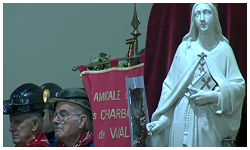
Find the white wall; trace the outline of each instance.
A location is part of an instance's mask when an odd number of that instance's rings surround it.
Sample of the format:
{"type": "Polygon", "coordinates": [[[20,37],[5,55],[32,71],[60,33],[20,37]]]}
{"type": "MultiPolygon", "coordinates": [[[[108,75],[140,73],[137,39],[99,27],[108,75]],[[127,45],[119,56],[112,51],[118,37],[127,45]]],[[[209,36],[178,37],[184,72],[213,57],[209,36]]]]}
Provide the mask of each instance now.
{"type": "MultiPolygon", "coordinates": [[[[125,44],[125,39],[134,37],[130,34],[133,30],[131,24],[134,8],[134,4],[130,3],[124,3],[115,4],[111,3],[93,4],[66,4],[45,4],[26,4],[4,3],[3,6],[3,100],[7,100],[14,89],[24,83],[30,82],[39,85],[48,82],[54,82],[64,88],[69,87],[82,87],[78,71],[74,72],[70,69],[75,66],[89,63],[90,58],[97,56],[101,51],[111,55],[111,59],[125,56],[128,50],[128,45],[125,44]]],[[[142,34],[139,38],[139,49],[145,48],[145,43],[148,19],[152,5],[151,3],[144,4],[139,2],[137,5],[137,11],[140,22],[139,30],[142,34]]],[[[11,135],[9,131],[9,122],[8,115],[3,115],[3,146],[15,146],[12,142],[11,135]]]]}

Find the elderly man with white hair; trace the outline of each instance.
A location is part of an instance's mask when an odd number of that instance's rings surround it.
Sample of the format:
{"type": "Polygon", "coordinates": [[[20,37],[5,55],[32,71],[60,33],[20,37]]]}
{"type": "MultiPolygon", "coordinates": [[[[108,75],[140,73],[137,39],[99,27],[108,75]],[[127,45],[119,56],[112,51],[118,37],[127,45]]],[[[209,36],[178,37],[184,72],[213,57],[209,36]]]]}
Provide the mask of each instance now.
{"type": "Polygon", "coordinates": [[[62,147],[93,147],[94,145],[93,128],[93,124],[92,113],[88,97],[85,89],[81,88],[66,88],[58,92],[56,96],[48,100],[45,107],[51,110],[54,110],[51,117],[55,134],[55,138],[58,139],[57,146],[62,147]]]}

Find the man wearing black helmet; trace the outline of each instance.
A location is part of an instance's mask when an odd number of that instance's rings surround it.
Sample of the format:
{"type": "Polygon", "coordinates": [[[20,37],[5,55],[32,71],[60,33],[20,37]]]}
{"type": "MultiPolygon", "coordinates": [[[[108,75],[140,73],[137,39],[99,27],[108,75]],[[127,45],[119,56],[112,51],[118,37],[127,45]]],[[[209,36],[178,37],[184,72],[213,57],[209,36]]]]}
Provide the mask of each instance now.
{"type": "Polygon", "coordinates": [[[42,98],[43,93],[41,88],[34,84],[28,83],[20,86],[13,91],[11,95],[9,100],[7,100],[3,101],[3,114],[5,114],[9,115],[10,123],[9,131],[13,133],[12,134],[13,143],[14,143],[16,147],[43,147],[49,145],[48,141],[46,137],[41,131],[43,123],[43,111],[45,107],[45,105],[42,98]]]}
{"type": "MultiPolygon", "coordinates": [[[[49,147],[53,147],[57,146],[57,139],[55,139],[55,135],[54,131],[52,127],[50,116],[53,112],[53,110],[48,109],[50,108],[45,108],[47,109],[44,109],[43,126],[42,131],[46,136],[49,142],[49,147]]],[[[45,103],[46,103],[49,98],[53,98],[62,88],[58,85],[54,83],[46,83],[40,86],[43,91],[43,99],[45,103]]]]}
{"type": "Polygon", "coordinates": [[[92,128],[92,114],[87,94],[85,89],[79,88],[67,88],[59,91],[55,98],[48,99],[48,103],[46,103],[46,107],[51,107],[54,111],[52,118],[54,126],[55,136],[58,140],[58,146],[66,147],[89,147],[94,146],[92,128]]]}

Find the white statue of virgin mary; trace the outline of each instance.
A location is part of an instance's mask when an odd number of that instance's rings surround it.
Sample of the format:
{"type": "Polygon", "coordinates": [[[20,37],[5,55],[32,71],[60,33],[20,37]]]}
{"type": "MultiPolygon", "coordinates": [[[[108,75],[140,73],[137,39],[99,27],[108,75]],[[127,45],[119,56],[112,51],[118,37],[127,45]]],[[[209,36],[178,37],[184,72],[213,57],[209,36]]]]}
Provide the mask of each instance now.
{"type": "Polygon", "coordinates": [[[240,126],[242,107],[245,94],[245,82],[240,72],[232,49],[229,44],[228,40],[223,36],[216,7],[210,3],[198,3],[193,6],[192,13],[190,31],[183,39],[177,50],[168,74],[163,83],[161,95],[158,106],[152,116],[151,122],[147,124],[147,131],[151,133],[153,146],[172,146],[179,147],[186,146],[190,147],[207,146],[211,147],[215,146],[217,147],[222,146],[222,139],[231,136],[235,140],[240,126]]]}

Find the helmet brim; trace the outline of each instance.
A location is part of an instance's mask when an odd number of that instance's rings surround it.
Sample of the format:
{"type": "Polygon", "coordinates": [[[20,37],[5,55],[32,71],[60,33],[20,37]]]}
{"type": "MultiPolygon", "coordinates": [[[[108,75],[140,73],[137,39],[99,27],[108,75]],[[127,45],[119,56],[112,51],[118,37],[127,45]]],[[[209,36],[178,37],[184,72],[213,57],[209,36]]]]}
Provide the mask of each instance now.
{"type": "Polygon", "coordinates": [[[61,98],[50,98],[46,104],[46,109],[55,110],[56,104],[57,102],[61,102],[61,101],[73,103],[81,106],[91,111],[91,109],[86,103],[86,105],[80,102],[84,99],[74,98],[65,99],[61,98]]]}

